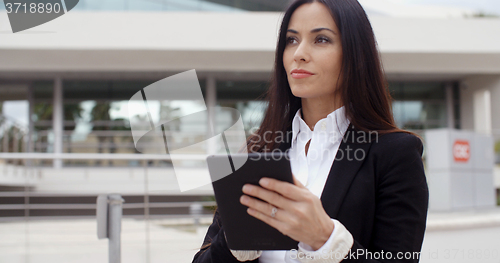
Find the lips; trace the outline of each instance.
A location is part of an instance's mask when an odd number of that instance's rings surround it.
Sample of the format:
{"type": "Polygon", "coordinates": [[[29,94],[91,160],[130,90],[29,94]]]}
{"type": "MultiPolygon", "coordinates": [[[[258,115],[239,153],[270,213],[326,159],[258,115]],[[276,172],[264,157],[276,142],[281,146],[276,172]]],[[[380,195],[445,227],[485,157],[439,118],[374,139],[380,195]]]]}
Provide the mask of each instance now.
{"type": "Polygon", "coordinates": [[[314,75],[314,74],[308,71],[301,69],[295,69],[291,71],[291,76],[294,78],[299,79],[309,77],[314,75]]]}

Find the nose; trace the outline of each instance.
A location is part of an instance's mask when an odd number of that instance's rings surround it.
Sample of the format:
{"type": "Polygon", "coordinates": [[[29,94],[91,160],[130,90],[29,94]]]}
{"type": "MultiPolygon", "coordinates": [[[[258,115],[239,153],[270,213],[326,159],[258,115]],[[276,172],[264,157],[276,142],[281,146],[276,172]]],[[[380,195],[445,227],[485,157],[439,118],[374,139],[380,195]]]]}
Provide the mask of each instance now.
{"type": "Polygon", "coordinates": [[[302,41],[297,47],[294,54],[294,60],[297,62],[301,61],[306,62],[308,62],[310,59],[309,45],[304,41],[302,41]]]}

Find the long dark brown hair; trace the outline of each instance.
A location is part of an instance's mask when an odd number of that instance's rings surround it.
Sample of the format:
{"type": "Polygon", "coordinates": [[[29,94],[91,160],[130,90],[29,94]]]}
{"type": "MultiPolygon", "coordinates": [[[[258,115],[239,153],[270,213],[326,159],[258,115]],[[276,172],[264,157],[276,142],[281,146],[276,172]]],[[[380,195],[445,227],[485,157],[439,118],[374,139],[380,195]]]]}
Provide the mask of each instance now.
{"type": "Polygon", "coordinates": [[[340,32],[343,56],[338,88],[335,91],[340,98],[342,103],[345,107],[345,113],[350,122],[356,129],[366,132],[376,131],[380,135],[392,132],[402,132],[413,133],[398,128],[395,124],[392,112],[391,99],[380,58],[374,34],[370,23],[364,10],[357,0],[295,0],[286,10],[281,24],[275,57],[275,63],[270,86],[266,96],[268,107],[259,129],[248,138],[248,152],[263,152],[275,149],[281,140],[276,137],[282,136],[290,129],[293,117],[301,105],[301,98],[294,96],[291,91],[283,63],[283,55],[286,45],[286,35],[290,19],[295,10],[303,4],[317,2],[325,5],[329,10],[340,32]]]}
{"type": "MultiPolygon", "coordinates": [[[[392,132],[404,132],[417,135],[408,131],[397,128],[394,121],[391,108],[391,97],[388,91],[388,85],[385,78],[371,25],[364,10],[357,0],[296,0],[286,9],[281,26],[276,51],[274,68],[270,87],[266,95],[268,106],[262,123],[256,133],[248,137],[248,152],[257,152],[270,151],[276,148],[278,143],[277,137],[287,133],[291,125],[294,115],[301,106],[301,98],[294,96],[291,91],[283,63],[283,55],[286,43],[286,34],[291,16],[296,9],[303,4],[317,2],[324,4],[329,9],[341,35],[343,57],[340,78],[341,82],[336,90],[345,108],[346,116],[357,129],[365,132],[376,131],[380,135],[392,132]]],[[[211,240],[202,245],[200,253],[204,253],[211,245],[211,240]]]]}

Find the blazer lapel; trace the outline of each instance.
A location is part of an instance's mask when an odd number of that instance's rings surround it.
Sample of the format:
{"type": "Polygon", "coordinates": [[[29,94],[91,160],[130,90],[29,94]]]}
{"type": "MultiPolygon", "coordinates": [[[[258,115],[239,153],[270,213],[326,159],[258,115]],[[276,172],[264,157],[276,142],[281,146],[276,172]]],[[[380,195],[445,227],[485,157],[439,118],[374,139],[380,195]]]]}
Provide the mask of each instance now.
{"type": "Polygon", "coordinates": [[[366,158],[371,144],[369,138],[365,137],[361,138],[352,123],[347,130],[337,152],[336,156],[330,171],[324,188],[321,197],[322,204],[325,210],[330,217],[335,218],[340,208],[344,198],[349,188],[359,169],[366,158]]]}
{"type": "MultiPolygon", "coordinates": [[[[335,218],[346,194],[359,169],[366,158],[371,144],[371,139],[361,135],[366,135],[366,133],[359,134],[360,131],[354,128],[353,124],[350,124],[342,140],[331,168],[321,196],[322,203],[325,210],[330,217],[335,218]],[[354,156],[356,152],[358,156],[354,156]]],[[[279,145],[279,149],[283,152],[287,151],[291,146],[292,133],[290,129],[287,133],[285,141],[279,145]]]]}

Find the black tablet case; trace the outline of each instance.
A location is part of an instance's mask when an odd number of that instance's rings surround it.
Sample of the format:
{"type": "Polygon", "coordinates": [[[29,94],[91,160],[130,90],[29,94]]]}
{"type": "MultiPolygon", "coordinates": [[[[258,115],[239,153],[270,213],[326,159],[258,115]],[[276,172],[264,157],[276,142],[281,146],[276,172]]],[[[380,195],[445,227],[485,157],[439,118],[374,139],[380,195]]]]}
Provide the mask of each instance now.
{"type": "MultiPolygon", "coordinates": [[[[231,174],[213,182],[213,186],[219,212],[222,219],[222,224],[225,231],[227,243],[230,249],[235,250],[284,250],[297,249],[298,242],[282,234],[277,230],[263,222],[251,216],[247,212],[247,207],[240,203],[240,198],[243,193],[242,190],[243,185],[247,183],[258,185],[258,181],[263,177],[268,177],[293,183],[293,179],[289,160],[285,157],[285,153],[250,153],[245,164],[231,174]]],[[[229,155],[214,155],[208,157],[207,160],[210,173],[213,178],[218,178],[214,173],[220,165],[227,165],[229,155]]],[[[229,162],[240,163],[247,157],[243,154],[232,154],[229,162]]]]}

